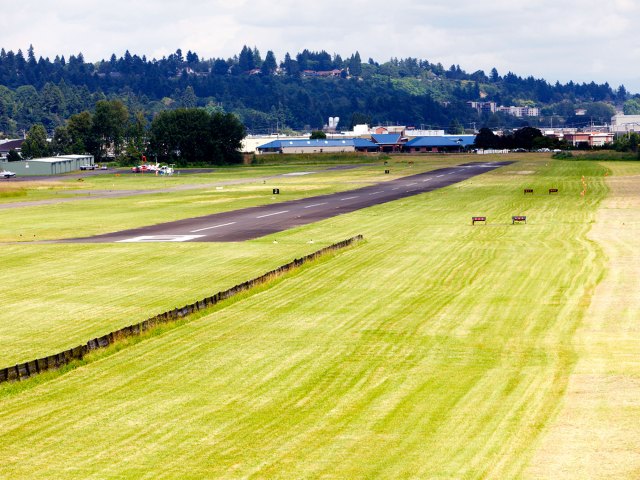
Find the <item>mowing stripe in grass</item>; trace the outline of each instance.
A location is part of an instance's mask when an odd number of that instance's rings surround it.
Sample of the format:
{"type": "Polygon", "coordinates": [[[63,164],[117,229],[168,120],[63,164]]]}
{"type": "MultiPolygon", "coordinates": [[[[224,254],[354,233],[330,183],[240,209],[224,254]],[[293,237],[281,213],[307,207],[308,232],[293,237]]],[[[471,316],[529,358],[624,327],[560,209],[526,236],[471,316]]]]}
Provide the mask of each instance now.
{"type": "Polygon", "coordinates": [[[85,344],[50,356],[33,360],[10,367],[0,369],[0,383],[25,379],[45,371],[61,368],[77,360],[82,360],[86,354],[97,349],[106,348],[122,339],[138,336],[160,324],[171,323],[216,305],[221,301],[228,299],[255,287],[269,282],[289,272],[330,252],[345,248],[363,239],[362,234],[323,248],[301,258],[292,261],[260,276],[191,304],[165,312],[139,323],[125,327],[97,338],[90,340],[85,344]]]}

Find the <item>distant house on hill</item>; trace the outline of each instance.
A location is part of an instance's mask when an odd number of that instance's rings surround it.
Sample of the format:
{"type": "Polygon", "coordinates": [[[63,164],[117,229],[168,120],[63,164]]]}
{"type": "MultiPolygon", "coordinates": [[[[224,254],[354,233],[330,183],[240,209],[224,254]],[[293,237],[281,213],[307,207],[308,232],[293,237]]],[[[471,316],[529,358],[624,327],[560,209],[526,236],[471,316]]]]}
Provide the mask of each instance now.
{"type": "Polygon", "coordinates": [[[303,77],[341,77],[343,70],[337,69],[325,71],[305,70],[301,73],[303,77]]]}
{"type": "Polygon", "coordinates": [[[0,143],[0,157],[6,157],[11,150],[15,150],[17,152],[21,152],[21,147],[24,142],[24,139],[13,139],[15,140],[10,140],[0,143]]]}

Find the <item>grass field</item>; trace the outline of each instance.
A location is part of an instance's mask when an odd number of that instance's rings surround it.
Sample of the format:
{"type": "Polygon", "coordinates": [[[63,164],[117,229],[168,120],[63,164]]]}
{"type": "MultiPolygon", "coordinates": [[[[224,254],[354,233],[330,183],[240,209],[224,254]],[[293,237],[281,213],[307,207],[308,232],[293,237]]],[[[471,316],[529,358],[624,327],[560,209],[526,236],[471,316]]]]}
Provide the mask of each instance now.
{"type": "MultiPolygon", "coordinates": [[[[90,331],[112,328],[204,296],[329,243],[361,233],[367,241],[344,252],[313,264],[238,302],[126,348],[99,357],[70,372],[19,388],[0,386],[0,478],[586,478],[578,468],[581,451],[554,457],[554,438],[569,443],[580,436],[562,429],[567,410],[578,404],[584,412],[603,413],[590,403],[580,404],[572,395],[577,373],[596,367],[604,385],[612,371],[637,386],[637,331],[633,331],[638,304],[627,304],[624,326],[610,319],[607,340],[593,338],[600,309],[624,308],[619,304],[604,303],[607,281],[617,267],[610,261],[633,240],[620,236],[616,249],[608,249],[601,225],[609,171],[626,178],[640,174],[640,168],[523,155],[512,165],[445,189],[378,206],[243,244],[159,245],[147,252],[144,245],[2,245],[2,261],[11,263],[1,300],[11,301],[0,314],[0,355],[16,361],[73,338],[72,345],[91,338],[90,331]],[[608,352],[624,338],[626,364],[608,352]],[[488,225],[470,226],[471,215],[487,215],[488,225]],[[510,215],[528,215],[528,225],[511,225],[510,215]],[[560,189],[559,195],[544,194],[551,187],[560,189]],[[523,188],[534,188],[535,195],[522,195],[523,188]],[[581,197],[583,175],[588,193],[581,197]]],[[[638,417],[637,405],[614,417],[600,416],[600,429],[609,426],[617,442],[638,417]]],[[[376,170],[341,172],[340,188],[375,180],[376,170]]],[[[633,453],[622,455],[618,478],[634,478],[633,453]]],[[[576,429],[588,440],[591,426],[575,418],[576,429]]],[[[323,181],[294,178],[303,195],[305,184],[323,181]]],[[[77,213],[64,220],[84,229],[77,213]]],[[[415,172],[434,167],[416,160],[415,172]]],[[[235,205],[246,192],[220,207],[235,205]]],[[[592,440],[590,454],[602,452],[592,440]]],[[[127,223],[114,213],[115,224],[127,223]]]]}

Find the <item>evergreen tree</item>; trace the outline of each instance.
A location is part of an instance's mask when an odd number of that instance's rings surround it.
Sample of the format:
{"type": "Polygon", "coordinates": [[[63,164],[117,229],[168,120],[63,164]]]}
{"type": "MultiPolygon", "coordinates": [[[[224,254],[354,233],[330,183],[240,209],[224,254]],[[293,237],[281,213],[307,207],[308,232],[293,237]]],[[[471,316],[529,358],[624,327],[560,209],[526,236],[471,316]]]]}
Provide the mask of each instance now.
{"type": "Polygon", "coordinates": [[[254,69],[255,68],[253,51],[245,45],[241,51],[238,60],[238,69],[240,73],[243,73],[254,69]]]}
{"type": "Polygon", "coordinates": [[[190,84],[185,90],[181,97],[181,106],[184,108],[195,108],[197,105],[197,98],[193,88],[190,84]]]}
{"type": "Polygon", "coordinates": [[[273,52],[269,50],[266,55],[265,59],[262,65],[261,70],[264,75],[271,75],[275,72],[277,68],[277,64],[275,56],[273,52]]]}
{"type": "Polygon", "coordinates": [[[357,51],[351,58],[349,64],[349,74],[355,77],[359,77],[362,73],[362,64],[360,55],[357,51]]]}
{"type": "Polygon", "coordinates": [[[216,59],[214,62],[212,70],[212,74],[219,75],[227,75],[229,71],[229,64],[223,59],[216,59]]]}
{"type": "Polygon", "coordinates": [[[299,64],[296,60],[292,60],[290,54],[286,53],[284,62],[283,63],[283,67],[285,71],[288,76],[295,77],[299,75],[301,70],[299,64]]]}

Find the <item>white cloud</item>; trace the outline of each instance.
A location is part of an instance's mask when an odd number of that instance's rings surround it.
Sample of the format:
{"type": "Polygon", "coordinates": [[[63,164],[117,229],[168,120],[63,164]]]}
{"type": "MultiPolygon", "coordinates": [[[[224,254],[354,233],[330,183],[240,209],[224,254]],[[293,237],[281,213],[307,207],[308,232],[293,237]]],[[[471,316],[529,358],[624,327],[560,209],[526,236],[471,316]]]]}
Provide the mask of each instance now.
{"type": "Polygon", "coordinates": [[[228,57],[238,53],[244,44],[257,47],[264,53],[271,48],[281,60],[285,52],[296,53],[305,48],[316,50],[323,49],[346,56],[358,50],[364,59],[371,57],[382,62],[392,57],[419,57],[445,65],[458,64],[467,71],[497,69],[503,73],[510,70],[522,76],[543,77],[550,81],[609,81],[613,86],[623,83],[632,91],[640,91],[640,76],[630,66],[640,62],[640,51],[635,45],[635,26],[640,18],[640,4],[634,0],[616,0],[607,3],[594,0],[539,0],[535,2],[520,0],[460,0],[456,2],[407,0],[397,4],[375,0],[327,1],[305,3],[289,0],[275,2],[263,0],[246,1],[194,0],[185,3],[166,0],[112,1],[107,2],[64,0],[46,3],[34,0],[23,0],[4,10],[0,23],[4,48],[24,51],[33,43],[37,55],[75,54],[81,51],[89,62],[107,58],[113,53],[120,56],[125,50],[152,58],[167,55],[178,49],[195,51],[202,57],[228,57]]]}

